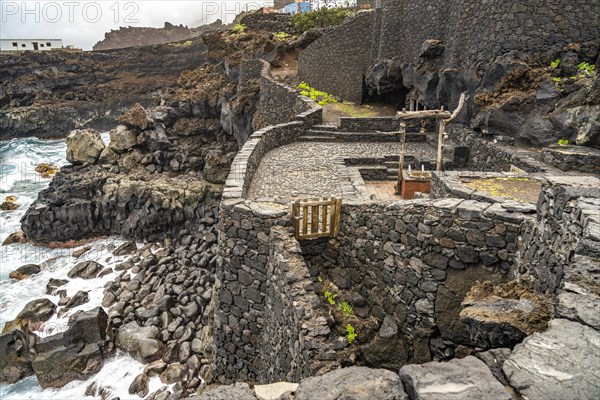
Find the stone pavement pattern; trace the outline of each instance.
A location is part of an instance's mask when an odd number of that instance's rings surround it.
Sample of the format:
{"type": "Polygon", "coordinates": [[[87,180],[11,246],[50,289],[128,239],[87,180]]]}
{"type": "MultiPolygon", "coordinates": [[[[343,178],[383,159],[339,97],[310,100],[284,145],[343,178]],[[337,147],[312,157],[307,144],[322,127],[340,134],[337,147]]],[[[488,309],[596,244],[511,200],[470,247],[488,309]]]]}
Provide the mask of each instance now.
{"type": "MultiPolygon", "coordinates": [[[[345,166],[344,159],[353,158],[382,158],[386,156],[393,156],[398,157],[400,146],[399,142],[364,142],[342,143],[310,142],[296,142],[276,148],[264,156],[257,170],[248,192],[248,198],[257,200],[278,198],[285,201],[306,197],[318,197],[341,196],[346,199],[355,199],[368,198],[368,193],[361,178],[349,167],[345,166]]],[[[435,160],[435,150],[431,145],[424,143],[406,143],[405,154],[413,156],[419,160],[435,160]]]]}

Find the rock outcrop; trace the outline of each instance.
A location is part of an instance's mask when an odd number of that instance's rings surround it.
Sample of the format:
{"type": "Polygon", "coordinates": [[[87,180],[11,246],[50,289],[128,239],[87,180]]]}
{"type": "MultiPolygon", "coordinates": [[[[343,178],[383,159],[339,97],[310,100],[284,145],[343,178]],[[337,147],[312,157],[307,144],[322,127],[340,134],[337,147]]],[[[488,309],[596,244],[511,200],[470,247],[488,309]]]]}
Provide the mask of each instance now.
{"type": "Polygon", "coordinates": [[[541,333],[535,333],[516,346],[509,358],[504,362],[503,370],[510,384],[525,397],[532,400],[554,400],[570,398],[579,399],[592,399],[597,397],[600,392],[600,376],[597,369],[598,357],[600,350],[600,333],[596,330],[581,324],[563,319],[555,319],[550,322],[548,331],[541,333]]]}
{"type": "Polygon", "coordinates": [[[484,399],[511,400],[512,396],[499,381],[495,379],[490,371],[483,362],[471,356],[461,359],[455,359],[445,363],[433,362],[420,365],[408,365],[401,368],[399,374],[410,399],[429,400],[473,400],[484,399]]]}

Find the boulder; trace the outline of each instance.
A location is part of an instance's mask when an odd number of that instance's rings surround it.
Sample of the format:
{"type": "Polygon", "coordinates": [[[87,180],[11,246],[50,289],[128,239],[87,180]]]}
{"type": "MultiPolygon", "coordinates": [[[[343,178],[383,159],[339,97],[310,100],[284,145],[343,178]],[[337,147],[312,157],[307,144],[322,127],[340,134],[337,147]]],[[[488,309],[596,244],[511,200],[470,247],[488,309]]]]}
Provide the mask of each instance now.
{"type": "Polygon", "coordinates": [[[47,352],[37,355],[31,364],[36,374],[38,382],[43,388],[59,388],[74,380],[85,380],[102,369],[103,362],[101,349],[97,343],[93,343],[87,344],[81,343],[70,347],[59,346],[47,352]]]}
{"type": "Polygon", "coordinates": [[[333,400],[342,399],[365,400],[375,399],[382,400],[403,400],[408,399],[398,375],[390,371],[381,369],[372,369],[364,367],[351,367],[334,370],[321,376],[311,377],[306,379],[300,383],[295,393],[295,400],[333,400]]]}
{"type": "Polygon", "coordinates": [[[545,330],[553,312],[551,304],[548,298],[535,292],[532,288],[514,281],[494,286],[491,282],[487,281],[483,283],[478,282],[466,296],[462,303],[464,308],[460,313],[460,319],[468,328],[471,342],[479,347],[486,348],[512,347],[523,340],[527,336],[533,333],[545,330]]]}
{"type": "Polygon", "coordinates": [[[129,387],[128,392],[129,394],[136,395],[143,398],[148,394],[149,390],[149,377],[145,374],[141,373],[133,381],[129,387]]]}
{"type": "Polygon", "coordinates": [[[125,152],[138,144],[137,141],[137,133],[123,125],[118,125],[117,127],[109,132],[110,140],[109,149],[117,154],[121,154],[125,152]]]}
{"type": "Polygon", "coordinates": [[[148,363],[157,360],[163,355],[164,347],[160,341],[156,340],[160,332],[158,328],[153,326],[141,327],[134,321],[120,327],[118,333],[116,343],[118,348],[129,353],[135,359],[143,363],[148,363]]]}
{"type": "Polygon", "coordinates": [[[78,291],[75,295],[70,298],[64,306],[65,309],[71,309],[87,303],[89,300],[88,292],[84,291],[78,291]]]}
{"type": "Polygon", "coordinates": [[[133,241],[128,241],[119,246],[113,251],[113,255],[116,256],[132,255],[133,254],[137,251],[137,246],[135,242],[133,241]]]}
{"type": "Polygon", "coordinates": [[[512,396],[492,374],[483,362],[472,356],[468,356],[462,359],[454,359],[448,362],[431,362],[423,364],[406,365],[400,369],[399,374],[405,389],[411,399],[426,400],[478,400],[482,399],[511,400],[512,396]]]}
{"type": "Polygon", "coordinates": [[[557,297],[558,302],[557,309],[557,313],[560,317],[580,322],[589,326],[597,330],[600,330],[600,297],[590,293],[579,293],[563,291],[557,297]]]}
{"type": "Polygon", "coordinates": [[[233,399],[240,400],[256,400],[255,396],[247,383],[239,383],[239,382],[232,385],[220,386],[216,388],[206,391],[197,397],[193,397],[194,400],[229,400],[233,399]]]}
{"type": "Polygon", "coordinates": [[[233,160],[233,154],[223,154],[221,151],[213,150],[208,152],[205,158],[205,163],[203,173],[203,178],[210,182],[219,184],[224,183],[229,173],[230,167],[233,160]]]}
{"type": "Polygon", "coordinates": [[[154,129],[145,131],[141,133],[138,137],[138,144],[145,145],[150,152],[155,152],[161,150],[167,150],[171,148],[172,144],[168,136],[165,131],[162,127],[159,126],[154,129]]]}
{"type": "Polygon", "coordinates": [[[34,323],[44,322],[51,318],[54,314],[56,310],[56,306],[51,300],[44,298],[39,299],[27,303],[20,313],[17,315],[17,319],[22,321],[26,321],[34,323]]]}
{"type": "Polygon", "coordinates": [[[62,279],[57,279],[51,278],[48,282],[46,286],[46,293],[47,295],[51,295],[55,293],[56,289],[68,283],[68,280],[62,279]]]}
{"type": "Polygon", "coordinates": [[[21,280],[38,273],[42,271],[41,270],[40,266],[35,264],[27,264],[22,266],[11,272],[10,271],[9,277],[12,279],[21,280]]]}
{"type": "Polygon", "coordinates": [[[12,384],[25,377],[32,375],[34,372],[31,363],[35,357],[35,353],[34,349],[36,340],[36,336],[26,331],[16,330],[0,335],[0,382],[12,384]]]}
{"type": "Polygon", "coordinates": [[[600,354],[600,332],[582,324],[564,319],[555,319],[549,322],[549,329],[542,333],[535,333],[516,346],[510,356],[503,364],[503,371],[511,385],[524,397],[530,400],[587,399],[597,399],[600,392],[600,380],[598,374],[598,354],[600,354]]]}
{"type": "Polygon", "coordinates": [[[9,245],[15,243],[26,243],[27,241],[26,235],[25,235],[23,231],[18,231],[11,234],[3,241],[2,245],[9,245]]]}
{"type": "Polygon", "coordinates": [[[97,262],[93,261],[84,261],[75,265],[68,273],[68,278],[73,278],[78,277],[84,279],[92,279],[96,278],[99,273],[104,267],[103,265],[97,262]]]}
{"type": "Polygon", "coordinates": [[[145,130],[153,125],[153,121],[152,120],[144,108],[138,103],[121,115],[118,119],[119,122],[131,128],[136,128],[141,130],[145,130]]]}
{"type": "Polygon", "coordinates": [[[70,325],[66,332],[63,335],[65,339],[68,343],[98,343],[102,349],[103,343],[108,339],[107,335],[108,323],[108,316],[102,307],[97,307],[88,311],[77,311],[70,319],[70,325]]]}
{"type": "Polygon", "coordinates": [[[175,363],[168,366],[160,375],[160,379],[163,384],[172,384],[184,381],[188,373],[188,367],[185,365],[179,363],[175,363]]]}
{"type": "Polygon", "coordinates": [[[85,129],[83,130],[74,130],[67,136],[66,141],[67,146],[66,155],[67,160],[73,164],[79,164],[88,163],[93,164],[97,161],[105,147],[99,132],[92,129],[85,129]]]}

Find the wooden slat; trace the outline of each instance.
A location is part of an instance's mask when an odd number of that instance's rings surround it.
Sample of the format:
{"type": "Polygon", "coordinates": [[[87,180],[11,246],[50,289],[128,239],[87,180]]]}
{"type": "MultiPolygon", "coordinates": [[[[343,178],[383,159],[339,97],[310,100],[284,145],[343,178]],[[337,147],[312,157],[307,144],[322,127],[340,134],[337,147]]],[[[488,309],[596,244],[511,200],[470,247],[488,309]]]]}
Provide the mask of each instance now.
{"type": "Polygon", "coordinates": [[[323,205],[322,206],[322,232],[325,233],[329,233],[327,215],[328,217],[328,206],[329,205],[325,204],[323,205]]]}
{"type": "Polygon", "coordinates": [[[336,237],[339,231],[340,218],[341,214],[341,199],[335,199],[335,216],[334,223],[332,227],[333,229],[333,237],[336,237]]]}
{"type": "Polygon", "coordinates": [[[318,223],[319,219],[319,207],[320,206],[316,205],[311,207],[311,233],[318,233],[319,231],[319,227],[318,223]]]}
{"type": "Polygon", "coordinates": [[[330,204],[331,200],[302,200],[301,203],[302,206],[318,206],[326,204],[330,204]]]}
{"type": "Polygon", "coordinates": [[[306,235],[308,232],[308,206],[304,205],[303,204],[303,209],[302,222],[303,226],[302,231],[302,235],[306,235]]]}

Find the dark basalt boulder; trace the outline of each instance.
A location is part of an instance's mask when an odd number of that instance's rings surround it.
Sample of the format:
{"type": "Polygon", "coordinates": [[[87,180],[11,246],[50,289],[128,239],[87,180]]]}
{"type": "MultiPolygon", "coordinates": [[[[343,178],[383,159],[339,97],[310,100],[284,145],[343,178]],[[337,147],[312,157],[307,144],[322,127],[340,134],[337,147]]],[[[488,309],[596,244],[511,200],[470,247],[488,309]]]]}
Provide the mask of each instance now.
{"type": "Polygon", "coordinates": [[[37,377],[38,383],[44,388],[59,388],[74,380],[85,380],[101,370],[103,363],[102,353],[97,343],[90,343],[88,344],[80,343],[67,347],[61,346],[44,353],[40,354],[33,360],[32,365],[37,377]]]}
{"type": "Polygon", "coordinates": [[[51,318],[54,314],[56,310],[56,306],[53,302],[45,298],[34,300],[26,304],[22,311],[17,315],[17,320],[26,321],[34,323],[44,322],[51,318]]]}
{"type": "Polygon", "coordinates": [[[33,264],[28,264],[22,266],[11,272],[10,271],[9,277],[12,279],[21,280],[26,278],[32,275],[40,273],[41,269],[39,265],[33,264]]]}
{"type": "Polygon", "coordinates": [[[104,269],[103,265],[97,262],[93,261],[85,261],[75,265],[68,273],[68,278],[74,278],[76,277],[84,279],[93,279],[97,277],[100,272],[104,269]]]}
{"type": "Polygon", "coordinates": [[[32,375],[34,372],[31,364],[35,356],[35,344],[38,338],[33,334],[16,329],[8,333],[0,335],[0,382],[12,384],[25,377],[32,375]]]}

